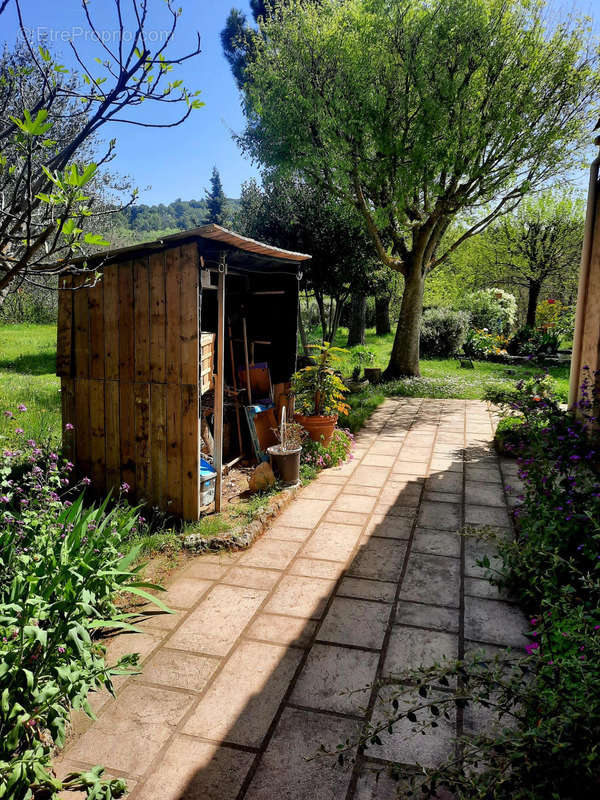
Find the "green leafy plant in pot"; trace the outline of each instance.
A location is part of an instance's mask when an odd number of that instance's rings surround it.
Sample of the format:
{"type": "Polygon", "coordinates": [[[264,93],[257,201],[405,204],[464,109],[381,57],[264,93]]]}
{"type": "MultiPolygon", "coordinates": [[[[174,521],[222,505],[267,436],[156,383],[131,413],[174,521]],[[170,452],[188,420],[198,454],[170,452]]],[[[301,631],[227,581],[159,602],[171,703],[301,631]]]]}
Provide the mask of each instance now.
{"type": "Polygon", "coordinates": [[[313,441],[320,442],[326,446],[330,444],[337,421],[339,413],[347,413],[350,407],[344,401],[344,395],[348,391],[341,378],[334,368],[334,364],[339,358],[338,353],[345,352],[342,348],[332,347],[327,341],[321,345],[311,345],[310,349],[314,351],[315,363],[305,367],[294,374],[291,383],[296,406],[295,420],[303,426],[313,441]]]}

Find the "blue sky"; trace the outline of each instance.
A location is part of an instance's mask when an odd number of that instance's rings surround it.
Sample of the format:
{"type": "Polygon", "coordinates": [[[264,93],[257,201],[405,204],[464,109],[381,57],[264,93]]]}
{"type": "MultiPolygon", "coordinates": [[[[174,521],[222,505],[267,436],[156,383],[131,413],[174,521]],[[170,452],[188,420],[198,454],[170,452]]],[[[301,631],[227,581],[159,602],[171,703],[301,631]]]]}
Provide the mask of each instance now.
{"type": "MultiPolygon", "coordinates": [[[[248,0],[174,0],[184,6],[171,53],[184,54],[195,46],[195,31],[200,33],[203,53],[177,69],[177,74],[190,89],[200,89],[205,107],[195,112],[180,128],[151,130],[136,126],[118,125],[105,126],[102,133],[104,139],[116,137],[118,141],[117,156],[111,166],[121,174],[128,175],[140,190],[140,203],[170,202],[179,197],[185,200],[202,198],[214,164],[220,170],[226,195],[239,197],[241,182],[259,174],[256,167],[243,157],[232,138],[231,131],[239,132],[244,128],[238,93],[228,65],[222,54],[219,35],[231,7],[241,8],[250,16],[248,0]]],[[[72,36],[86,62],[92,64],[96,55],[102,56],[101,46],[85,36],[86,22],[81,9],[81,0],[20,0],[25,23],[32,31],[34,39],[46,34],[69,67],[74,64],[67,38],[72,36]]],[[[88,0],[99,30],[109,32],[115,29],[113,0],[88,0]]],[[[551,4],[561,13],[572,11],[595,15],[599,0],[561,0],[551,4]]],[[[0,42],[14,43],[17,32],[16,16],[10,7],[1,18],[0,42]]],[[[157,0],[151,0],[149,6],[159,11],[146,28],[159,32],[165,28],[164,4],[157,0]]],[[[169,117],[165,106],[154,106],[154,121],[163,121],[169,117]]],[[[580,175],[573,176],[576,182],[586,186],[587,170],[583,168],[580,175]]],[[[129,7],[129,0],[124,0],[123,7],[129,7]]],[[[145,116],[150,116],[150,109],[144,109],[145,116]]]]}
{"type": "MultiPolygon", "coordinates": [[[[183,6],[172,51],[180,55],[195,47],[195,31],[200,32],[202,53],[176,70],[189,88],[201,90],[205,107],[195,112],[180,128],[149,130],[138,126],[114,125],[105,127],[102,132],[103,139],[118,138],[117,155],[111,166],[120,173],[129,175],[140,190],[140,202],[148,203],[169,202],[179,197],[186,200],[202,198],[214,164],[220,171],[227,196],[239,197],[241,182],[258,174],[256,168],[243,157],[231,136],[231,130],[240,132],[244,126],[238,93],[228,65],[222,54],[219,35],[231,7],[243,8],[250,17],[248,0],[176,0],[174,7],[183,6]]],[[[25,24],[34,31],[34,37],[45,34],[62,56],[62,62],[70,67],[73,61],[66,37],[71,35],[88,63],[102,54],[100,45],[87,40],[83,29],[86,25],[79,0],[22,0],[21,5],[25,24]]],[[[112,0],[90,0],[90,7],[97,18],[99,30],[114,30],[114,5],[112,0]]],[[[14,43],[17,30],[16,16],[10,9],[1,18],[0,42],[14,43]]],[[[165,15],[154,17],[148,30],[164,30],[165,15]]],[[[155,106],[153,115],[161,121],[169,116],[164,106],[155,106]]],[[[162,11],[162,2],[151,0],[150,6],[162,11]]]]}

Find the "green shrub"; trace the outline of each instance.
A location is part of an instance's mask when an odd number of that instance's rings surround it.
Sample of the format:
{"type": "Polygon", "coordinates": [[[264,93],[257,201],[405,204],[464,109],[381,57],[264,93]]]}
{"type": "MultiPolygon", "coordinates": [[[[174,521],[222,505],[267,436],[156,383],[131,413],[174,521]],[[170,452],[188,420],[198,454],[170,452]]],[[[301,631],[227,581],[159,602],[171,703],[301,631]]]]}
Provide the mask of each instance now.
{"type": "Polygon", "coordinates": [[[121,794],[126,789],[122,780],[102,781],[102,768],[71,778],[64,784],[52,777],[50,760],[52,747],[63,745],[70,708],[80,709],[93,717],[87,698],[88,693],[105,687],[112,692],[112,676],[127,673],[137,662],[136,656],[124,656],[117,664],[106,665],[103,647],[92,637],[104,629],[132,629],[131,615],[120,611],[115,604],[115,593],[126,590],[166,608],[146,591],[161,588],[140,581],[138,573],[142,566],[131,567],[138,555],[139,545],[126,553],[123,548],[138,523],[138,511],[118,505],[109,511],[106,501],[98,507],[85,507],[81,483],[71,487],[72,465],[61,461],[58,455],[25,438],[18,427],[22,443],[17,449],[3,451],[0,467],[0,796],[22,800],[39,795],[55,799],[63,788],[84,788],[87,796],[110,798],[121,794]]]}
{"type": "Polygon", "coordinates": [[[424,312],[421,320],[420,347],[421,355],[428,357],[448,357],[456,354],[465,341],[469,319],[465,312],[444,308],[431,308],[424,312]]]}
{"type": "Polygon", "coordinates": [[[351,452],[354,446],[354,437],[352,433],[337,427],[334,431],[331,443],[325,447],[321,442],[316,442],[310,439],[305,439],[303,443],[303,448],[301,456],[301,464],[319,470],[340,465],[348,458],[352,459],[353,457],[351,452]]]}
{"type": "Polygon", "coordinates": [[[509,353],[513,355],[517,355],[539,357],[546,355],[555,355],[558,351],[562,335],[558,329],[548,328],[542,328],[536,329],[526,326],[517,331],[510,340],[507,347],[509,353]]]}
{"type": "Polygon", "coordinates": [[[522,442],[524,421],[522,417],[504,417],[498,424],[496,429],[494,441],[497,449],[500,454],[512,455],[522,442]]]}
{"type": "Polygon", "coordinates": [[[500,334],[491,333],[487,330],[482,330],[471,328],[468,331],[463,347],[463,351],[467,357],[477,359],[488,359],[492,356],[501,356],[507,353],[508,340],[500,334]]]}
{"type": "Polygon", "coordinates": [[[477,329],[487,329],[490,333],[502,334],[506,335],[516,321],[517,303],[514,295],[498,288],[490,288],[476,291],[465,296],[457,303],[457,307],[469,313],[471,326],[477,329]]]}

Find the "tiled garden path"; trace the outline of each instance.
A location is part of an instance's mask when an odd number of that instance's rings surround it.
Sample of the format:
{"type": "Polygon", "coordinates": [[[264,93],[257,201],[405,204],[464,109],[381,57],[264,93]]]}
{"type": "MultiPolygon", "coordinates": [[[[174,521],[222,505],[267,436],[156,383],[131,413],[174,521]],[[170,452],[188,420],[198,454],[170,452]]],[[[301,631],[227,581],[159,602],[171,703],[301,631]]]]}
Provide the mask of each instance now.
{"type": "Polygon", "coordinates": [[[376,783],[373,770],[389,761],[430,765],[452,752],[452,735],[475,724],[466,713],[436,729],[435,735],[411,737],[409,722],[358,759],[353,769],[339,767],[332,758],[313,758],[322,743],[331,747],[355,735],[366,719],[378,720],[388,688],[368,692],[363,688],[404,668],[499,645],[524,646],[524,621],[515,606],[499,598],[474,560],[494,546],[482,539],[456,535],[463,526],[493,526],[502,535],[510,535],[505,483],[516,484],[514,464],[500,464],[491,444],[494,421],[485,405],[475,401],[389,399],[376,412],[358,438],[354,461],[326,472],[302,492],[266,534],[250,550],[229,555],[199,556],[173,579],[165,600],[179,613],[154,616],[143,634],[119,636],[110,646],[110,656],[138,650],[143,658],[143,674],[120,683],[116,700],[97,696],[98,720],[92,724],[76,719],[76,734],[59,765],[60,770],[103,763],[110,774],[127,777],[134,800],[351,800],[392,800],[397,786],[384,776],[376,783]]]}

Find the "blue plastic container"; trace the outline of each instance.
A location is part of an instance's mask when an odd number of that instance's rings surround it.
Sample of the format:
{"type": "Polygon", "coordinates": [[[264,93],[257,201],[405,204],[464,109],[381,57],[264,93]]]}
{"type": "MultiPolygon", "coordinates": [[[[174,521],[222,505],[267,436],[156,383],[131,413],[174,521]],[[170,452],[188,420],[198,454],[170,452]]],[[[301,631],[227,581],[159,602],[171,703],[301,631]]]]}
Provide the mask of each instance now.
{"type": "Polygon", "coordinates": [[[200,506],[206,506],[214,502],[216,483],[216,472],[212,466],[205,459],[201,458],[200,465],[200,506]]]}

